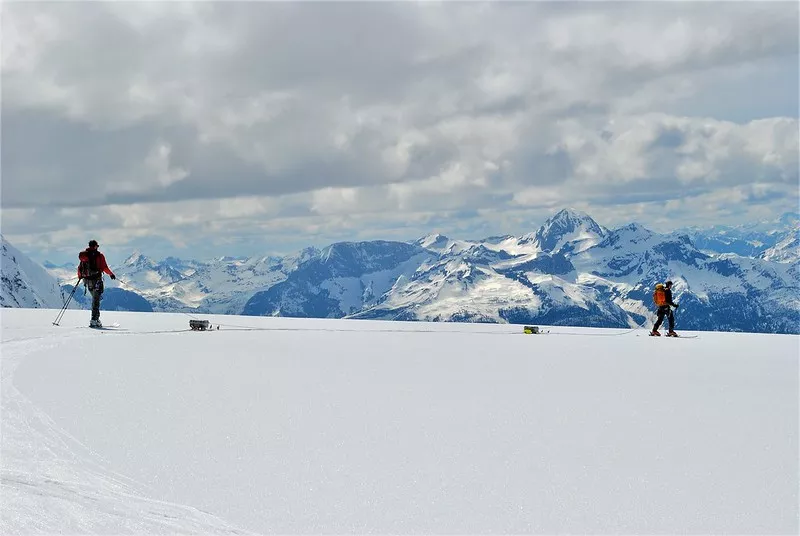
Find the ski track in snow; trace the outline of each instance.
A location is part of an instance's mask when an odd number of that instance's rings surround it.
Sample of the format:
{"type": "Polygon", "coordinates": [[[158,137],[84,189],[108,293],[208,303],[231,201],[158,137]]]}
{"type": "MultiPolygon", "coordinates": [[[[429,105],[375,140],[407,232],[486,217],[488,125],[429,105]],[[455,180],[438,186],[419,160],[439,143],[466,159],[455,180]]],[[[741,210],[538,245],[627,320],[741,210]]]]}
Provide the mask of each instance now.
{"type": "MultiPolygon", "coordinates": [[[[3,332],[1,381],[2,429],[2,512],[0,516],[0,534],[250,534],[197,509],[148,498],[149,489],[114,471],[102,457],[73,437],[30,401],[14,386],[13,376],[20,362],[38,353],[62,349],[66,342],[80,336],[77,330],[49,336],[25,335],[8,339],[3,332]]],[[[30,328],[19,331],[37,333],[43,329],[30,328]]]]}
{"type": "Polygon", "coordinates": [[[521,326],[206,316],[221,331],[186,333],[188,315],[103,312],[104,323],[119,321],[124,332],[73,329],[89,320],[86,312],[68,311],[60,327],[50,325],[57,310],[2,310],[2,534],[135,534],[356,533],[721,533],[795,534],[798,530],[798,336],[703,332],[688,340],[646,337],[646,329],[628,330],[551,327],[548,335],[520,335],[521,326]]]}

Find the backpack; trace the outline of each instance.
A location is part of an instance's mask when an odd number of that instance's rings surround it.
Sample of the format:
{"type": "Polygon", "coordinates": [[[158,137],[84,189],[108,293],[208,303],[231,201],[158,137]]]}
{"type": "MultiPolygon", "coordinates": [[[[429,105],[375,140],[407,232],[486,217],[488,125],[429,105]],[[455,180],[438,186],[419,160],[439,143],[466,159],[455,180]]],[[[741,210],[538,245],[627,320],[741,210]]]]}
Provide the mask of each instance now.
{"type": "Polygon", "coordinates": [[[663,284],[657,284],[653,293],[653,300],[656,305],[660,307],[666,305],[666,296],[663,284]]]}
{"type": "Polygon", "coordinates": [[[97,279],[102,275],[97,266],[97,258],[99,254],[97,251],[91,250],[81,251],[79,255],[80,262],[78,267],[80,278],[87,279],[97,279]]]}

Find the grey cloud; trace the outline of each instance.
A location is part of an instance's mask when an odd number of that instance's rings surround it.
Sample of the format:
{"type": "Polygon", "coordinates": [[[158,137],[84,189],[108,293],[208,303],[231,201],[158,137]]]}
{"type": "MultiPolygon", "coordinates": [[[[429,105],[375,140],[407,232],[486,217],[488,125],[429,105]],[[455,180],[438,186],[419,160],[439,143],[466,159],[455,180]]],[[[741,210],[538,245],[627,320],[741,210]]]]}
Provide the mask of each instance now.
{"type": "MultiPolygon", "coordinates": [[[[788,67],[796,73],[799,42],[797,22],[800,9],[797,3],[765,2],[698,2],[694,3],[650,2],[620,3],[599,3],[582,11],[600,15],[594,25],[603,29],[593,34],[589,43],[579,42],[566,47],[546,50],[552,62],[592,72],[603,92],[600,98],[621,97],[644,85],[678,75],[695,77],[727,67],[778,58],[786,59],[788,67]],[[683,38],[694,46],[686,46],[679,40],[672,46],[667,45],[669,35],[663,34],[672,24],[681,25],[684,31],[683,38]],[[645,28],[652,31],[627,51],[619,45],[625,44],[626,34],[634,35],[645,28]],[[664,51],[649,58],[646,52],[649,46],[663,46],[664,51]]],[[[565,15],[561,31],[568,34],[589,28],[571,27],[573,18],[565,15]]]]}
{"type": "Polygon", "coordinates": [[[65,231],[70,227],[74,228],[87,227],[93,225],[97,226],[120,227],[123,222],[119,215],[110,212],[103,207],[82,210],[68,209],[55,209],[48,207],[40,207],[33,209],[27,209],[24,215],[18,215],[14,209],[4,209],[3,220],[4,234],[18,234],[22,233],[40,236],[49,243],[48,235],[55,231],[65,231]]]}
{"type": "Polygon", "coordinates": [[[143,160],[157,131],[151,125],[141,124],[110,133],[94,129],[85,123],[61,119],[43,111],[6,111],[3,106],[2,121],[2,193],[4,207],[77,206],[103,201],[103,183],[114,179],[120,171],[143,160]]]}
{"type": "Polygon", "coordinates": [[[500,100],[496,102],[482,103],[475,106],[470,112],[474,115],[509,115],[524,111],[530,108],[531,104],[531,99],[526,95],[522,94],[518,94],[500,100]]]}
{"type": "Polygon", "coordinates": [[[550,186],[563,183],[573,175],[574,167],[573,159],[567,150],[559,148],[549,154],[536,149],[524,146],[514,158],[514,168],[506,178],[513,184],[525,186],[550,186]]]}
{"type": "Polygon", "coordinates": [[[697,81],[698,87],[692,97],[679,99],[673,103],[664,103],[663,112],[688,116],[723,117],[738,123],[745,123],[752,120],[770,117],[800,117],[800,68],[796,54],[724,69],[716,69],[700,74],[697,81]]]}
{"type": "Polygon", "coordinates": [[[678,148],[686,142],[686,136],[684,132],[677,128],[665,127],[667,128],[662,127],[653,141],[649,143],[648,150],[664,149],[671,150],[678,148]]]}
{"type": "Polygon", "coordinates": [[[745,201],[750,205],[759,205],[768,204],[774,201],[782,199],[785,197],[785,191],[781,189],[776,189],[772,188],[762,191],[751,191],[747,193],[745,201]]]}
{"type": "MultiPolygon", "coordinates": [[[[759,104],[746,95],[763,62],[797,62],[796,4],[512,3],[241,3],[10,4],[3,17],[2,188],[3,207],[92,207],[162,203],[164,210],[193,210],[190,201],[267,195],[283,203],[285,213],[305,218],[312,212],[302,196],[325,187],[375,189],[365,196],[383,209],[372,220],[403,212],[385,200],[387,184],[405,183],[405,206],[415,210],[446,211],[453,217],[473,217],[475,208],[503,210],[517,188],[562,187],[564,198],[612,192],[626,203],[650,199],[653,186],[673,182],[679,163],[712,161],[718,148],[702,144],[686,153],[687,141],[705,137],[701,118],[690,126],[674,127],[644,116],[641,120],[653,129],[630,130],[629,135],[653,137],[615,144],[619,131],[607,125],[621,114],[685,109],[701,116],[709,107],[708,81],[718,66],[753,66],[750,74],[727,78],[740,95],[718,113],[759,104]],[[162,142],[170,147],[169,167],[188,171],[185,179],[165,185],[147,160],[162,142]],[[702,88],[675,102],[662,84],[666,77],[689,80],[702,88]],[[469,186],[431,187],[431,183],[458,163],[469,186]],[[617,175],[644,161],[643,177],[625,181],[617,175]],[[670,37],[661,32],[678,19],[686,23],[686,33],[670,37]],[[585,163],[599,168],[597,176],[576,178],[585,163]],[[589,34],[580,31],[587,15],[599,26],[589,34]],[[708,30],[729,33],[716,40],[704,37],[708,30]],[[20,54],[8,54],[14,41],[20,39],[20,54]],[[18,36],[6,30],[19,23],[18,36]]],[[[725,147],[733,156],[716,162],[722,187],[756,180],[784,182],[796,179],[785,164],[766,164],[737,138],[725,147]]],[[[263,223],[264,214],[228,226],[237,230],[263,223]]],[[[701,195],[709,186],[690,185],[684,195],[701,195]]],[[[761,150],[792,158],[777,144],[761,150]]]]}
{"type": "Polygon", "coordinates": [[[409,163],[408,168],[404,176],[410,179],[421,178],[442,173],[445,169],[448,163],[457,160],[459,153],[458,146],[454,143],[443,142],[435,145],[427,145],[415,147],[410,151],[409,163]]]}
{"type": "MultiPolygon", "coordinates": [[[[259,164],[241,159],[221,143],[199,144],[194,129],[144,123],[107,132],[96,130],[83,123],[58,119],[41,112],[8,112],[3,115],[3,203],[5,207],[76,206],[161,202],[249,195],[282,195],[331,186],[349,187],[380,183],[387,180],[375,155],[383,134],[374,130],[363,130],[351,139],[351,152],[329,152],[307,157],[276,173],[269,172],[259,164]],[[148,189],[129,192],[113,192],[107,186],[117,181],[146,180],[141,176],[125,176],[125,171],[134,168],[146,158],[156,140],[162,140],[172,148],[170,165],[190,171],[186,179],[167,186],[154,185],[148,189]]],[[[420,146],[412,149],[407,177],[420,178],[443,168],[447,162],[457,157],[457,147],[444,143],[437,146],[420,146]]]]}
{"type": "Polygon", "coordinates": [[[577,117],[597,118],[598,117],[607,117],[612,111],[610,105],[607,103],[594,102],[587,100],[585,101],[579,101],[571,102],[564,106],[557,107],[545,114],[546,116],[555,120],[560,118],[577,117]]]}
{"type": "Polygon", "coordinates": [[[648,180],[649,187],[641,190],[633,190],[622,185],[611,186],[586,193],[592,204],[601,207],[608,207],[645,204],[662,204],[668,201],[679,200],[703,195],[708,193],[712,190],[706,186],[683,186],[676,183],[673,177],[665,176],[652,180],[648,180]]]}
{"type": "Polygon", "coordinates": [[[235,30],[249,52],[242,55],[238,49],[221,66],[220,77],[241,80],[251,89],[269,88],[290,90],[307,88],[337,94],[356,94],[370,98],[398,92],[396,82],[407,78],[414,69],[413,60],[407,52],[419,46],[422,36],[406,11],[395,4],[315,3],[279,4],[255,3],[220,7],[237,11],[235,30]]]}

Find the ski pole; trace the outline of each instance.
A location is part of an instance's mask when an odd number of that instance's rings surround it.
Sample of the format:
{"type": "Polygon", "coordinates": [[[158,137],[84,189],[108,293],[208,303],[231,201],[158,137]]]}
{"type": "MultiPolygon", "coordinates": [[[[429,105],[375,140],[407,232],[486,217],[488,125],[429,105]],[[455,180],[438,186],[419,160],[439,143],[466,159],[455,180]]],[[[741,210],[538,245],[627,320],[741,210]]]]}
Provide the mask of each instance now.
{"type": "Polygon", "coordinates": [[[81,281],[81,278],[79,277],[78,281],[77,281],[63,307],[52,324],[58,326],[77,288],[81,281]]]}

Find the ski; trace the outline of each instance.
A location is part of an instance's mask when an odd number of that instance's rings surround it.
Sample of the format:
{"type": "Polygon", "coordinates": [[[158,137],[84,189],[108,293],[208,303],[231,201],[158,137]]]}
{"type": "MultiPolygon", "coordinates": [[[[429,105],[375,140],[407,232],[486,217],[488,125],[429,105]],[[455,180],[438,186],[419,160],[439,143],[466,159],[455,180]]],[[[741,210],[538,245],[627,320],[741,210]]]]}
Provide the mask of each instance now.
{"type": "Polygon", "coordinates": [[[97,330],[116,330],[120,328],[121,327],[119,323],[113,323],[111,324],[105,325],[100,327],[96,326],[81,326],[82,328],[86,327],[85,328],[97,330]]]}
{"type": "Polygon", "coordinates": [[[697,335],[686,335],[670,336],[662,335],[660,336],[656,335],[648,334],[648,336],[658,338],[666,338],[687,339],[694,339],[700,337],[697,335]]]}

